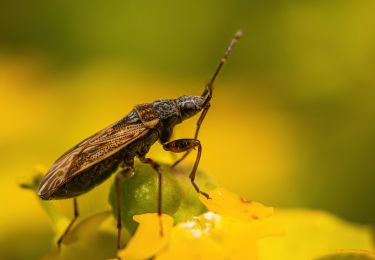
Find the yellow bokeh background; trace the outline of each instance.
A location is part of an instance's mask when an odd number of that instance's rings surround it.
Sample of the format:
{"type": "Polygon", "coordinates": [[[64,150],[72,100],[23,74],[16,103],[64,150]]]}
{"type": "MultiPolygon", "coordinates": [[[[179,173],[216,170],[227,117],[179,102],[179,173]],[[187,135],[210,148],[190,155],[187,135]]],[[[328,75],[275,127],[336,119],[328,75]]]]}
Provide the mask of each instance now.
{"type": "MultiPolygon", "coordinates": [[[[41,256],[49,244],[52,234],[47,217],[32,193],[18,188],[16,180],[32,175],[35,167],[41,164],[49,167],[57,157],[83,139],[126,115],[134,105],[164,98],[175,98],[182,95],[199,95],[214,69],[232,35],[238,29],[245,29],[245,36],[237,46],[217,81],[211,108],[200,133],[203,151],[200,167],[213,176],[225,187],[245,197],[277,207],[301,207],[328,210],[347,220],[365,224],[375,224],[375,208],[368,205],[373,203],[375,178],[373,161],[375,142],[375,33],[374,2],[369,0],[349,1],[287,1],[213,1],[178,4],[170,0],[164,3],[110,2],[105,4],[95,1],[86,4],[70,1],[63,4],[39,3],[32,6],[25,1],[7,4],[0,11],[0,200],[1,204],[0,225],[0,255],[8,256],[22,246],[30,251],[17,252],[14,259],[24,259],[27,255],[41,256]]],[[[81,198],[83,214],[91,214],[101,206],[108,207],[106,198],[101,198],[111,181],[81,198]]],[[[191,137],[194,133],[196,117],[175,128],[174,138],[191,137]]],[[[160,144],[155,144],[149,155],[155,159],[172,161],[173,156],[164,155],[160,144]]],[[[71,214],[70,203],[65,201],[55,202],[67,215],[71,214]]],[[[195,155],[189,155],[189,161],[193,161],[195,155]]]]}

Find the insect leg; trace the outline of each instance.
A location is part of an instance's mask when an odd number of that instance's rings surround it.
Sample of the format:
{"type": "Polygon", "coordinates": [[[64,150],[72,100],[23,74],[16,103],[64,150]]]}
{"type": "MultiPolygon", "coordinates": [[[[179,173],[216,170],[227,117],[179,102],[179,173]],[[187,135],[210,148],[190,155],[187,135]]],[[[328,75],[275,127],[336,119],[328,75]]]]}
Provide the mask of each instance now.
{"type": "Polygon", "coordinates": [[[121,199],[121,180],[125,177],[134,172],[134,168],[135,167],[131,166],[127,168],[126,168],[118,173],[115,178],[116,195],[116,199],[117,219],[117,228],[118,232],[117,241],[117,249],[118,251],[121,247],[121,238],[122,222],[122,218],[121,199]]]}
{"type": "Polygon", "coordinates": [[[175,140],[163,145],[163,147],[165,150],[177,153],[182,152],[186,152],[190,151],[195,148],[198,148],[198,153],[192,170],[189,176],[190,179],[192,184],[196,191],[204,196],[208,199],[210,199],[209,195],[206,193],[200,190],[198,186],[195,182],[195,179],[196,173],[199,163],[201,157],[202,147],[200,141],[197,139],[177,139],[179,140],[175,140]]]}
{"type": "MultiPolygon", "coordinates": [[[[197,127],[195,132],[194,139],[197,139],[198,137],[200,128],[203,121],[210,107],[210,104],[208,103],[202,112],[197,122],[197,127]]],[[[191,149],[187,151],[186,151],[183,156],[174,163],[173,162],[172,167],[174,167],[186,158],[191,151],[191,149]]]]}
{"type": "Polygon", "coordinates": [[[72,227],[79,215],[78,207],[77,202],[77,198],[73,198],[74,216],[74,218],[73,218],[64,232],[60,237],[57,242],[58,247],[60,248],[63,240],[66,236],[72,227]]]}
{"type": "Polygon", "coordinates": [[[151,159],[143,156],[140,156],[139,158],[142,163],[145,163],[150,165],[158,174],[158,207],[157,209],[159,218],[160,230],[160,235],[163,236],[163,228],[161,216],[162,212],[162,173],[161,166],[157,163],[151,159]]]}

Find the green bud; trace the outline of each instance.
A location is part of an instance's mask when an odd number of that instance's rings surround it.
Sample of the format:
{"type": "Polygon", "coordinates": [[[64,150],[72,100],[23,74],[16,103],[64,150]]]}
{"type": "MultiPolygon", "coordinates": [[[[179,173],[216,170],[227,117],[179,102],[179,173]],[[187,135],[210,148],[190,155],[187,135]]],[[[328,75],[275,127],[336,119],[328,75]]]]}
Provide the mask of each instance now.
{"type": "MultiPolygon", "coordinates": [[[[135,164],[135,174],[128,177],[124,177],[121,183],[121,192],[122,224],[132,233],[136,231],[137,223],[132,219],[134,215],[146,213],[153,213],[157,212],[158,198],[158,174],[151,166],[143,164],[135,164]]],[[[162,212],[167,214],[173,217],[176,223],[182,222],[191,219],[195,216],[207,211],[206,207],[202,204],[198,198],[198,194],[192,185],[188,176],[190,174],[192,167],[179,167],[175,169],[165,164],[161,164],[162,168],[162,212]]],[[[196,172],[196,182],[202,191],[207,191],[216,187],[214,180],[201,171],[196,172]]],[[[109,197],[109,202],[113,210],[114,216],[117,216],[115,185],[112,184],[109,197]]]]}

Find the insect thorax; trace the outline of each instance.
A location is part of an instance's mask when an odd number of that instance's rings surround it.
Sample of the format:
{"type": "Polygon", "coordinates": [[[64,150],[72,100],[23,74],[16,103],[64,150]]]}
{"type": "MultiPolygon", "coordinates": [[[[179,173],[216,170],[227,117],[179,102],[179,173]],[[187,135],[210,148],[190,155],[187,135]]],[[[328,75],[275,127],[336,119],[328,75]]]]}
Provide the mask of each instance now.
{"type": "Polygon", "coordinates": [[[175,100],[169,100],[165,99],[163,100],[158,100],[152,103],[143,104],[135,106],[135,111],[136,111],[143,124],[147,127],[154,128],[157,121],[164,121],[172,119],[177,119],[181,118],[179,110],[174,101],[175,100]]]}
{"type": "Polygon", "coordinates": [[[159,118],[163,120],[173,117],[180,117],[180,113],[178,108],[176,105],[175,101],[173,100],[161,99],[163,100],[158,100],[153,103],[153,107],[155,112],[159,117],[159,118]]]}

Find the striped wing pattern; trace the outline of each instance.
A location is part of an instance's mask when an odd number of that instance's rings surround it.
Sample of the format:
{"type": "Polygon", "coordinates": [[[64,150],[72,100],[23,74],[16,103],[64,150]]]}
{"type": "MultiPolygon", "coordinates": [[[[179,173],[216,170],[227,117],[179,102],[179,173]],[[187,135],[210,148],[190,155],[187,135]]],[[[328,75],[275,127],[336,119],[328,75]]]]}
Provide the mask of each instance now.
{"type": "Polygon", "coordinates": [[[58,158],[44,177],[39,187],[39,196],[53,192],[74,176],[96,163],[106,158],[120,150],[133,141],[146,134],[148,130],[143,124],[139,122],[140,123],[123,124],[119,126],[116,124],[111,125],[83,141],[58,158]]]}

